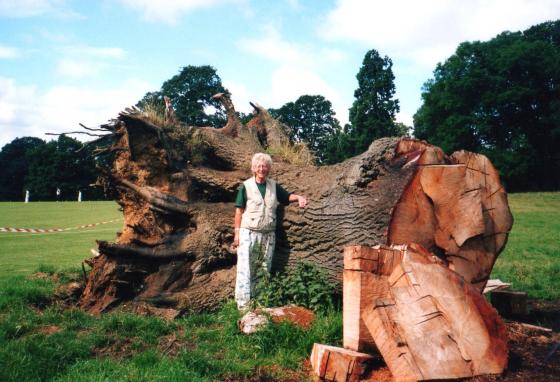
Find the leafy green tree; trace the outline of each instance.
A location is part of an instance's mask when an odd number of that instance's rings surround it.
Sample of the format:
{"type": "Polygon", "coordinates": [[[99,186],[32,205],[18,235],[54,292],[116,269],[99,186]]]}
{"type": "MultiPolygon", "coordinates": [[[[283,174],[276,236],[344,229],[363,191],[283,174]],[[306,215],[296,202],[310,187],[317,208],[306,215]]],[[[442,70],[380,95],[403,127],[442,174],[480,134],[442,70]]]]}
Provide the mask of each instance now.
{"type": "Polygon", "coordinates": [[[437,66],[434,72],[434,78],[426,82],[423,88],[423,104],[414,117],[414,135],[440,146],[448,152],[462,148],[486,154],[499,170],[509,190],[558,190],[560,186],[560,86],[560,20],[537,25],[523,32],[505,32],[486,42],[467,42],[460,44],[455,53],[444,63],[437,66]]]}
{"type": "Polygon", "coordinates": [[[292,139],[297,142],[305,142],[310,149],[315,153],[320,163],[330,162],[332,153],[331,142],[335,134],[339,133],[341,129],[338,121],[335,117],[331,102],[319,95],[304,95],[299,97],[296,101],[287,103],[278,109],[270,109],[271,114],[289,127],[292,139]]]}
{"type": "Polygon", "coordinates": [[[62,135],[57,139],[36,147],[28,152],[29,167],[25,180],[25,187],[30,190],[34,200],[54,200],[56,196],[56,189],[60,187],[62,199],[75,201],[78,191],[82,191],[86,199],[100,198],[97,191],[91,189],[90,184],[94,183],[96,179],[95,163],[92,155],[86,150],[77,151],[83,147],[82,143],[70,137],[62,135]]]}
{"type": "Polygon", "coordinates": [[[396,114],[400,110],[398,100],[393,98],[395,93],[394,76],[392,70],[392,60],[386,56],[382,58],[376,50],[372,49],[366,53],[362,66],[357,74],[358,86],[354,94],[355,100],[349,111],[350,126],[348,130],[348,139],[350,144],[348,157],[365,151],[373,140],[383,137],[399,135],[400,131],[394,120],[396,114]]]}
{"type": "Polygon", "coordinates": [[[4,146],[0,152],[0,200],[7,201],[19,201],[23,200],[25,194],[24,181],[28,172],[30,152],[46,144],[42,139],[31,137],[24,137],[22,138],[17,138],[4,146]]]}
{"type": "Polygon", "coordinates": [[[395,122],[396,137],[397,136],[404,136],[408,137],[410,136],[413,129],[412,127],[405,124],[401,122],[395,122]]]}
{"type": "Polygon", "coordinates": [[[222,86],[221,80],[216,71],[212,66],[191,66],[189,65],[181,69],[179,73],[163,83],[161,90],[154,92],[149,92],[138,102],[138,106],[142,107],[147,103],[156,104],[163,108],[163,97],[166,96],[170,98],[173,108],[178,119],[188,125],[193,126],[209,126],[220,127],[225,123],[226,119],[225,111],[219,101],[211,98],[215,93],[228,93],[227,89],[222,86]]]}

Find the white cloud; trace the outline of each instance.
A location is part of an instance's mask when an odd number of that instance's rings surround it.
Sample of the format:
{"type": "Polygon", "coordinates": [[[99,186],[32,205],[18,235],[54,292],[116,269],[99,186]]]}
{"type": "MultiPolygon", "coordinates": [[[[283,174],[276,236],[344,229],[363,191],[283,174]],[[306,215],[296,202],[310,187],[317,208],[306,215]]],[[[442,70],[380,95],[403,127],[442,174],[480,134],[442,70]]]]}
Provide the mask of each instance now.
{"type": "Polygon", "coordinates": [[[301,4],[300,4],[299,0],[285,0],[285,1],[290,8],[294,10],[298,10],[301,8],[301,4]]]}
{"type": "MultiPolygon", "coordinates": [[[[35,136],[45,139],[53,138],[43,134],[47,132],[59,133],[79,130],[79,122],[91,126],[97,126],[114,117],[126,107],[135,104],[153,86],[143,81],[132,79],[127,80],[115,87],[102,89],[93,89],[89,87],[69,86],[55,86],[43,93],[38,91],[35,87],[17,84],[13,79],[0,77],[0,130],[2,134],[0,138],[0,147],[17,137],[30,136],[35,136]]],[[[76,136],[80,139],[86,139],[85,136],[76,136]]]]}
{"type": "Polygon", "coordinates": [[[275,63],[299,63],[300,65],[311,66],[314,58],[312,52],[301,45],[283,40],[276,28],[270,24],[263,27],[263,36],[258,38],[248,38],[238,41],[238,47],[245,51],[267,59],[275,63]]]}
{"type": "Polygon", "coordinates": [[[57,65],[57,70],[58,74],[62,76],[66,76],[74,78],[83,78],[97,74],[100,70],[100,66],[93,62],[89,62],[85,60],[77,60],[68,58],[64,58],[59,61],[57,65]]]}
{"type": "Polygon", "coordinates": [[[39,15],[51,10],[51,2],[48,0],[2,0],[0,3],[0,15],[10,17],[26,17],[39,15]]]}
{"type": "Polygon", "coordinates": [[[405,0],[381,1],[339,0],[336,6],[325,18],[319,29],[319,34],[328,39],[357,41],[376,49],[382,54],[410,59],[418,63],[432,67],[438,62],[445,60],[455,49],[460,42],[468,40],[486,40],[505,30],[522,30],[537,23],[560,18],[560,2],[556,0],[475,0],[466,2],[459,0],[435,0],[413,1],[405,0]]]}
{"type": "Polygon", "coordinates": [[[224,80],[223,85],[231,94],[232,101],[236,110],[241,112],[248,113],[252,112],[252,108],[249,103],[255,100],[250,98],[248,89],[245,85],[234,81],[228,80],[224,80]]]}
{"type": "Polygon", "coordinates": [[[57,74],[74,78],[82,78],[98,74],[102,69],[110,65],[106,60],[115,59],[120,59],[125,57],[126,51],[117,47],[96,47],[85,45],[78,45],[74,46],[66,46],[61,49],[64,55],[58,62],[57,67],[57,74]]]}
{"type": "Polygon", "coordinates": [[[20,56],[20,53],[18,49],[13,47],[2,45],[0,45],[0,59],[9,59],[16,58],[20,56]]]}
{"type": "Polygon", "coordinates": [[[339,121],[344,124],[347,120],[348,109],[336,90],[327,84],[314,70],[294,65],[283,65],[275,70],[272,74],[271,86],[270,93],[265,97],[266,104],[272,107],[279,107],[288,102],[292,102],[302,95],[322,95],[332,103],[334,110],[339,121]]]}
{"type": "Polygon", "coordinates": [[[402,111],[397,114],[395,119],[396,119],[397,122],[400,122],[408,126],[413,126],[413,117],[410,113],[402,112],[402,111]]]}
{"type": "Polygon", "coordinates": [[[135,10],[140,11],[147,20],[172,24],[176,23],[177,19],[186,14],[195,10],[205,8],[209,8],[222,5],[229,3],[241,3],[245,1],[241,0],[162,0],[158,1],[148,0],[119,0],[125,5],[135,10]]]}
{"type": "Polygon", "coordinates": [[[84,18],[83,16],[72,10],[66,5],[66,0],[0,0],[0,17],[20,18],[38,16],[46,14],[52,14],[58,17],[67,18],[84,18]]]}
{"type": "Polygon", "coordinates": [[[347,108],[336,90],[327,84],[321,75],[320,70],[331,63],[337,63],[345,59],[345,54],[338,50],[326,48],[317,49],[313,46],[300,44],[284,40],[275,27],[270,24],[263,26],[263,37],[239,40],[237,45],[241,50],[271,61],[272,67],[270,90],[266,94],[259,97],[259,101],[268,107],[279,107],[288,102],[294,101],[300,96],[305,94],[314,95],[322,95],[331,102],[339,120],[343,123],[347,121],[347,108]]]}
{"type": "Polygon", "coordinates": [[[101,58],[108,58],[119,59],[125,57],[126,53],[124,49],[116,47],[97,47],[85,45],[80,45],[76,46],[68,46],[64,48],[67,52],[83,56],[84,55],[92,57],[101,58]]]}
{"type": "Polygon", "coordinates": [[[28,106],[30,101],[32,101],[35,94],[35,88],[31,86],[16,86],[15,80],[8,78],[0,77],[0,129],[2,132],[2,140],[12,129],[9,124],[16,120],[16,114],[26,115],[28,112],[32,112],[32,108],[28,106]]]}

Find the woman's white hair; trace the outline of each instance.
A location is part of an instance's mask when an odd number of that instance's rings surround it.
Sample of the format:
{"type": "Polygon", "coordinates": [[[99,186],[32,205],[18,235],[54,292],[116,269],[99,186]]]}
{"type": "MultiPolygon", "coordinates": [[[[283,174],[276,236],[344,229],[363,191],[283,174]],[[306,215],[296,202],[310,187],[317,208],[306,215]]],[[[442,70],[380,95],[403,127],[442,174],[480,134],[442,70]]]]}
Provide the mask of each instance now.
{"type": "Polygon", "coordinates": [[[252,158],[251,165],[251,169],[253,173],[256,172],[257,167],[259,163],[264,163],[268,166],[269,170],[272,166],[272,159],[269,154],[261,153],[256,153],[252,158]]]}

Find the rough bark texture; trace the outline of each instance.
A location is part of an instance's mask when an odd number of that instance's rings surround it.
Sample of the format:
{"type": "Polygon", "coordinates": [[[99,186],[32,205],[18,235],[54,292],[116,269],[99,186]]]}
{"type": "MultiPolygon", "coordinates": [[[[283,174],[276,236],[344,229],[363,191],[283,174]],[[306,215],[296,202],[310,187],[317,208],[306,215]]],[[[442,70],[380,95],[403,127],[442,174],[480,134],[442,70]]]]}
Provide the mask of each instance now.
{"type": "Polygon", "coordinates": [[[403,138],[384,138],[373,142],[366,152],[337,165],[319,167],[309,162],[310,154],[305,147],[291,144],[284,126],[272,118],[264,108],[254,105],[253,119],[244,126],[237,118],[232,102],[225,95],[217,95],[224,103],[229,118],[223,129],[186,127],[171,120],[154,121],[137,109],[124,111],[117,119],[101,127],[110,133],[95,143],[106,145],[98,150],[106,164],[101,181],[123,208],[124,224],[114,243],[99,242],[100,255],[92,260],[93,267],[79,305],[91,312],[103,312],[125,301],[148,302],[157,306],[174,307],[186,311],[212,308],[233,294],[236,256],[230,248],[233,238],[234,198],[240,183],[251,176],[250,159],[255,152],[267,151],[273,154],[274,163],[271,176],[289,191],[307,196],[309,203],[304,211],[293,205],[280,208],[279,213],[282,222],[277,231],[277,247],[272,269],[281,270],[301,260],[311,261],[325,270],[334,282],[342,282],[342,251],[345,246],[417,242],[439,255],[477,287],[485,283],[496,257],[503,247],[512,222],[505,194],[494,169],[485,157],[464,152],[446,156],[439,149],[424,142],[403,138]],[[479,210],[476,221],[464,215],[471,203],[479,210]]]}

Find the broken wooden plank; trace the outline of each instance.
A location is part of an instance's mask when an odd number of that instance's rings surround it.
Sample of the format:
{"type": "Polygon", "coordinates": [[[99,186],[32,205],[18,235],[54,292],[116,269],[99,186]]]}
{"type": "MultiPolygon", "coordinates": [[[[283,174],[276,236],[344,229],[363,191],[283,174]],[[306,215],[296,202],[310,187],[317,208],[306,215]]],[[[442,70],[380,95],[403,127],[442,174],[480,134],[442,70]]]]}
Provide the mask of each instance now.
{"type": "Polygon", "coordinates": [[[311,355],[311,364],[314,372],[322,381],[337,382],[356,382],[362,380],[369,371],[373,358],[371,355],[342,348],[315,343],[311,355]]]}
{"type": "Polygon", "coordinates": [[[356,351],[375,351],[375,344],[362,319],[362,313],[366,307],[374,303],[376,299],[384,297],[388,289],[388,277],[396,263],[400,263],[402,256],[401,252],[385,246],[370,247],[366,246],[349,246],[344,249],[343,294],[343,346],[348,349],[356,351]]]}
{"type": "Polygon", "coordinates": [[[501,280],[497,279],[489,279],[486,284],[484,288],[483,293],[484,294],[491,292],[495,290],[502,290],[510,288],[512,284],[503,282],[501,280]]]}
{"type": "Polygon", "coordinates": [[[343,347],[356,351],[374,351],[375,347],[375,343],[363,321],[361,313],[377,299],[386,295],[388,288],[387,277],[379,276],[372,273],[349,270],[343,270],[343,347]]]}

